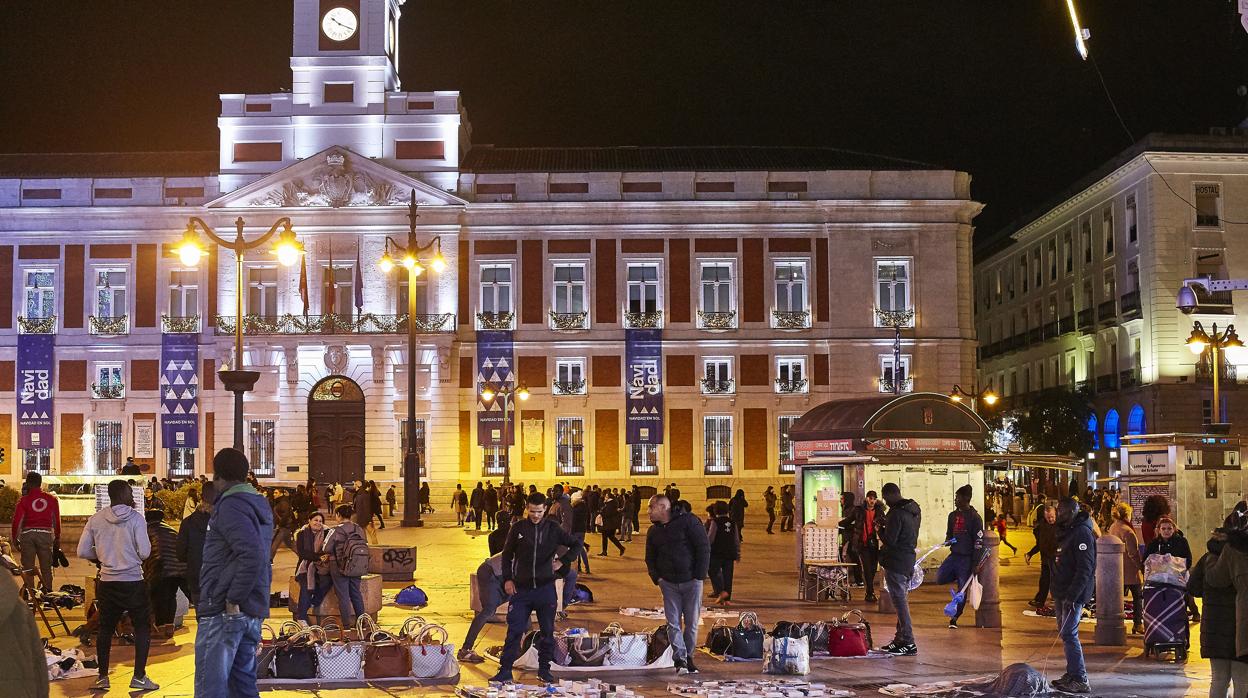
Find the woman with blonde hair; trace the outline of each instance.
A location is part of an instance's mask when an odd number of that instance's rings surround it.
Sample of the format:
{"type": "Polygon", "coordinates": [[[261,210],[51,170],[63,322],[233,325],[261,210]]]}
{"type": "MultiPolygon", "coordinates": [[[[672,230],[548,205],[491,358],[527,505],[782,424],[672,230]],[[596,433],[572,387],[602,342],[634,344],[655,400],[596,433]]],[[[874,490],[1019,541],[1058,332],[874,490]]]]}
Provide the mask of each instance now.
{"type": "Polygon", "coordinates": [[[1133,511],[1132,507],[1124,502],[1119,502],[1112,509],[1113,521],[1107,533],[1120,539],[1124,545],[1123,556],[1123,577],[1125,590],[1130,593],[1133,606],[1133,621],[1132,634],[1144,634],[1141,620],[1142,604],[1143,563],[1141,555],[1139,540],[1131,522],[1133,511]]]}

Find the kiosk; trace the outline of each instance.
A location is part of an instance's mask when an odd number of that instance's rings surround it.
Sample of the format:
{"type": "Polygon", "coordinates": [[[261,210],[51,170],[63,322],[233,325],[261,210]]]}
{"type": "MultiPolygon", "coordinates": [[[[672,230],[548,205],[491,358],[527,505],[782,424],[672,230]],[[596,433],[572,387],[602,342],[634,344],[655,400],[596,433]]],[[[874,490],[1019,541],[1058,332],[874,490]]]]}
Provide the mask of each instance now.
{"type": "Polygon", "coordinates": [[[1119,459],[1124,468],[1117,482],[1122,491],[1122,499],[1133,507],[1133,524],[1138,527],[1142,520],[1143,502],[1151,495],[1163,495],[1171,502],[1172,514],[1195,550],[1212,530],[1222,525],[1224,518],[1245,495],[1244,472],[1242,468],[1243,444],[1238,435],[1171,433],[1123,436],[1119,459]]]}

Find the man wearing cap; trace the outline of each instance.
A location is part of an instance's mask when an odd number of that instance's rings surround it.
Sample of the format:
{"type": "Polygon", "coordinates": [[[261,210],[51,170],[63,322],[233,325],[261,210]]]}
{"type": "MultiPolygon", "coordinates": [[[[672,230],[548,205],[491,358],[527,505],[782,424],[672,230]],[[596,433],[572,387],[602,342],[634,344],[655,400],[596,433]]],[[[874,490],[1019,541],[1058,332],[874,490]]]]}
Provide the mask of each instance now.
{"type": "MultiPolygon", "coordinates": [[[[937,584],[955,583],[957,592],[965,589],[975,567],[981,561],[983,542],[983,521],[977,511],[970,504],[973,492],[972,488],[969,484],[957,489],[955,497],[955,508],[948,516],[946,543],[950,548],[950,553],[938,570],[937,584]]],[[[957,622],[965,608],[965,594],[959,603],[954,616],[950,618],[948,628],[957,629],[957,622]]]]}

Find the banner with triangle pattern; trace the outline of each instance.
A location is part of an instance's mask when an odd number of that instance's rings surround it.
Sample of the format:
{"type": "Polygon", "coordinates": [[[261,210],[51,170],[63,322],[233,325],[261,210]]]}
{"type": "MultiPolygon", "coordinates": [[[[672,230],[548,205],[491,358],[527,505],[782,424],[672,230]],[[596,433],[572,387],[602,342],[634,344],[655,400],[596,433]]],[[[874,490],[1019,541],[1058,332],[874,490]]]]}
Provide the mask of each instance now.
{"type": "Polygon", "coordinates": [[[514,386],[515,382],[512,332],[508,330],[496,331],[477,331],[476,349],[477,355],[476,387],[478,395],[478,445],[483,446],[508,446],[514,444],[515,424],[518,406],[507,400],[508,417],[504,432],[504,400],[498,398],[487,403],[480,398],[481,388],[487,384],[496,389],[514,386]]]}
{"type": "Polygon", "coordinates": [[[198,398],[199,383],[198,376],[198,335],[191,333],[164,333],[162,339],[161,368],[160,380],[162,440],[164,448],[198,448],[198,425],[199,421],[198,398]]]}
{"type": "Polygon", "coordinates": [[[54,404],[53,372],[55,334],[18,334],[17,375],[17,407],[18,449],[49,449],[54,447],[54,404]]]}
{"type": "Polygon", "coordinates": [[[626,329],[626,444],[662,444],[664,439],[664,402],[662,376],[662,329],[626,329]]]}

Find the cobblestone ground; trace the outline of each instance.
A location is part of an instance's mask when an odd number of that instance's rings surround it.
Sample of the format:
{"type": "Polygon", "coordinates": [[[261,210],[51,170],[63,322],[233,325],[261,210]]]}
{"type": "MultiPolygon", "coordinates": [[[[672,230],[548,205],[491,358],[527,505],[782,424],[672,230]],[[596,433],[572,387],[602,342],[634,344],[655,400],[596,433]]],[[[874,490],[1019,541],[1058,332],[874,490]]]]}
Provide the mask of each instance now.
{"type": "MultiPolygon", "coordinates": [[[[877,694],[881,683],[903,682],[914,684],[992,674],[1008,664],[1025,661],[1057,678],[1065,667],[1053,620],[1021,615],[1035,590],[1037,567],[1025,565],[1021,552],[1031,545],[1029,531],[1011,531],[1010,540],[1020,547],[1019,555],[1002,560],[1002,608],[1004,629],[948,628],[941,610],[950,597],[946,589],[927,584],[912,597],[919,657],[813,661],[811,678],[867,696],[877,694]]],[[[462,530],[439,514],[423,529],[403,529],[392,524],[381,532],[381,543],[419,546],[417,583],[429,594],[430,604],[420,614],[447,627],[457,648],[470,622],[468,576],[487,554],[485,534],[462,530]]],[[[768,628],[778,620],[830,619],[862,604],[815,604],[796,601],[795,539],[789,535],[766,535],[755,519],[746,524],[742,563],[738,563],[734,593],[737,610],[755,610],[768,628]]],[[[1196,654],[1183,665],[1143,658],[1140,638],[1129,638],[1127,647],[1096,647],[1092,642],[1092,624],[1083,625],[1083,638],[1095,695],[1167,698],[1208,695],[1209,665],[1196,654]]],[[[595,592],[595,604],[573,606],[564,627],[584,626],[597,631],[610,622],[620,622],[626,630],[652,629],[658,622],[618,615],[619,606],[659,606],[661,597],[644,572],[644,538],[637,535],[624,556],[596,557],[600,549],[596,535],[591,547],[593,574],[582,579],[595,592]]],[[[193,613],[172,640],[153,647],[148,672],[162,687],[159,696],[193,696],[193,648],[196,626],[193,613]]],[[[266,696],[446,695],[454,691],[451,685],[429,687],[284,690],[265,691],[266,696]]],[[[701,679],[759,677],[759,663],[725,664],[700,654],[701,679]]],[[[616,682],[639,688],[649,695],[663,695],[674,670],[634,674],[614,674],[616,682]]],[[[132,647],[113,648],[113,696],[126,695],[133,658],[132,647]]],[[[863,607],[873,625],[876,645],[891,640],[894,618],[863,607]]],[[[274,567],[274,590],[284,589],[294,566],[294,554],[283,548],[274,567]]],[[[75,679],[53,683],[51,696],[85,696],[92,679],[75,679]]],[[[495,664],[464,665],[460,683],[481,684],[497,668],[495,664]]],[[[411,612],[388,604],[379,616],[382,626],[398,627],[411,612]]],[[[505,626],[495,622],[487,627],[477,645],[478,650],[502,642],[505,626]]],[[[76,584],[89,572],[87,564],[74,560],[68,573],[76,584]]],[[[81,608],[67,614],[71,628],[82,622],[81,608]]],[[[291,615],[279,608],[270,621],[275,627],[291,615]]],[[[77,642],[58,637],[53,644],[65,648],[77,642]]],[[[1193,648],[1198,646],[1199,626],[1193,626],[1193,648]]],[[[389,583],[386,591],[392,595],[402,584],[389,583]]],[[[68,581],[62,572],[57,585],[68,581]]],[[[533,679],[519,671],[518,678],[533,679]]]]}

